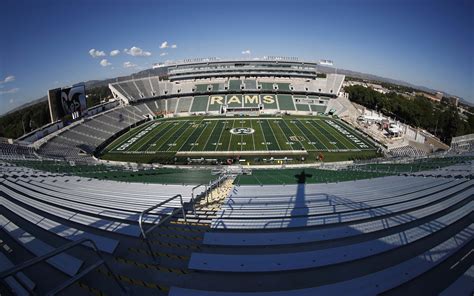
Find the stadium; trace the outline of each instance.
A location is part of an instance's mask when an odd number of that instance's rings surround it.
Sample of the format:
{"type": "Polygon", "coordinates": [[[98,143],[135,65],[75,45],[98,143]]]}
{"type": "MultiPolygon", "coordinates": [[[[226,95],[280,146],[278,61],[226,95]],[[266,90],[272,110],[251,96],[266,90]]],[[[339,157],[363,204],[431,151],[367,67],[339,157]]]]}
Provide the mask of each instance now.
{"type": "Polygon", "coordinates": [[[106,149],[105,158],[115,160],[155,161],[171,159],[197,161],[201,158],[213,162],[238,161],[252,163],[277,157],[290,162],[303,159],[314,161],[323,152],[335,159],[339,157],[375,156],[377,148],[371,140],[362,136],[334,116],[344,111],[337,99],[344,75],[318,73],[316,63],[268,60],[264,61],[193,61],[168,67],[167,80],[151,77],[114,83],[109,86],[114,96],[126,104],[133,104],[145,114],[152,116],[164,116],[163,120],[157,121],[133,130],[115,141],[106,149]]]}
{"type": "Polygon", "coordinates": [[[397,138],[402,125],[394,122],[383,128],[386,119],[360,112],[344,90],[345,76],[323,62],[302,61],[293,57],[266,57],[261,59],[191,59],[158,65],[145,74],[108,83],[113,99],[87,109],[85,87],[80,85],[50,90],[48,99],[51,123],[14,140],[3,140],[0,144],[0,243],[0,294],[5,295],[249,295],[470,295],[473,290],[474,226],[473,135],[454,138],[450,147],[426,132],[403,127],[406,138],[397,138]],[[372,133],[368,121],[377,121],[382,128],[372,133]]]}

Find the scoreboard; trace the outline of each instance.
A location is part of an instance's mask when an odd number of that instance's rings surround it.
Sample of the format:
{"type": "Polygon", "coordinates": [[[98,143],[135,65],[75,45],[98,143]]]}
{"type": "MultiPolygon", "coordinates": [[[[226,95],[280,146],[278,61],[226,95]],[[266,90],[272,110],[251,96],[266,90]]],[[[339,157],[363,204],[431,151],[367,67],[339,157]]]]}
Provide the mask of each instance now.
{"type": "Polygon", "coordinates": [[[85,84],[80,84],[65,88],[58,88],[49,90],[48,95],[48,100],[49,108],[50,112],[51,122],[56,122],[57,120],[61,120],[65,117],[69,115],[75,119],[81,116],[83,112],[87,109],[85,88],[85,84]]]}

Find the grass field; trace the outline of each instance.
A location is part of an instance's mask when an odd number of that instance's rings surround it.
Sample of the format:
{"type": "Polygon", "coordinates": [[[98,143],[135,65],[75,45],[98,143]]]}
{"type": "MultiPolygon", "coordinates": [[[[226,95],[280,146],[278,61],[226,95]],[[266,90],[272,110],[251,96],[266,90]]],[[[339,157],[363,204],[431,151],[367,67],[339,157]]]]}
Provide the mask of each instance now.
{"type": "Polygon", "coordinates": [[[318,157],[321,152],[325,160],[331,160],[336,154],[345,159],[359,155],[365,158],[375,155],[376,149],[372,143],[360,135],[340,120],[326,117],[300,117],[250,118],[246,117],[238,118],[203,118],[189,117],[178,119],[165,119],[155,120],[131,130],[117,139],[104,150],[103,158],[113,160],[131,160],[141,162],[150,162],[162,159],[204,157],[208,158],[243,157],[287,157],[293,159],[312,159],[318,157]]]}
{"type": "Polygon", "coordinates": [[[263,170],[253,170],[251,175],[239,175],[233,184],[244,185],[267,185],[298,184],[298,176],[303,173],[307,175],[305,183],[312,184],[317,183],[338,182],[373,178],[390,175],[389,173],[350,171],[343,170],[339,171],[328,170],[309,168],[304,169],[295,169],[263,170]]]}

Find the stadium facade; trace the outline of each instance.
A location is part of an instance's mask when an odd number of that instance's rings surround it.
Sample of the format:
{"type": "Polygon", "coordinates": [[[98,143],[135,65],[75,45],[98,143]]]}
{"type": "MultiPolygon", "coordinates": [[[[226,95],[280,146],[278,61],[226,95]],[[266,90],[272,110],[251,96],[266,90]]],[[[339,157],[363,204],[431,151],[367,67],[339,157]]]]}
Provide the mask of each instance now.
{"type": "Polygon", "coordinates": [[[201,61],[185,62],[167,65],[167,80],[160,77],[148,77],[108,84],[114,96],[127,104],[144,103],[149,110],[155,114],[196,115],[220,115],[237,113],[264,114],[287,114],[304,115],[323,114],[329,112],[336,113],[338,105],[333,101],[337,99],[345,75],[335,74],[324,74],[318,70],[318,63],[275,60],[235,60],[229,61],[216,60],[212,61],[201,61]]]}

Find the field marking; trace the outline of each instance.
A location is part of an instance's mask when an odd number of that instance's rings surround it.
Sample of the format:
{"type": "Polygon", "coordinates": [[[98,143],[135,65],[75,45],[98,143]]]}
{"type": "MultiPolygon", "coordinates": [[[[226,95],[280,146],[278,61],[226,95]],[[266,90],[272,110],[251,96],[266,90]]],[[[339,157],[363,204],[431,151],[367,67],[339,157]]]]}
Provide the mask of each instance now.
{"type": "MultiPolygon", "coordinates": [[[[242,143],[244,142],[243,135],[241,135],[240,145],[240,149],[242,152],[243,148],[243,147],[242,143]]],[[[243,120],[240,121],[241,125],[241,128],[245,127],[244,126],[245,121],[243,120]]],[[[242,103],[243,105],[243,101],[242,99],[242,103]]]]}
{"type": "Polygon", "coordinates": [[[272,128],[270,124],[270,123],[267,122],[268,126],[269,126],[274,138],[276,142],[278,147],[279,147],[279,150],[282,150],[280,144],[279,146],[279,142],[275,135],[275,133],[274,133],[272,128]]]}
{"type": "Polygon", "coordinates": [[[128,154],[159,152],[181,151],[192,137],[198,136],[194,143],[202,141],[204,146],[190,146],[189,151],[199,152],[204,151],[221,151],[225,152],[219,144],[223,139],[228,140],[227,151],[245,151],[256,150],[258,145],[260,150],[270,150],[269,145],[282,151],[282,145],[295,151],[296,147],[306,148],[312,147],[316,150],[321,150],[318,146],[323,146],[328,151],[370,151],[375,149],[372,143],[367,141],[363,136],[355,132],[353,128],[339,120],[323,117],[313,117],[289,118],[277,117],[267,118],[261,117],[228,119],[230,118],[215,118],[197,117],[196,120],[183,119],[161,120],[153,120],[128,131],[111,144],[109,149],[105,149],[110,153],[121,153],[128,154]],[[244,139],[244,135],[226,135],[228,127],[253,127],[254,119],[260,128],[258,135],[252,134],[252,144],[244,139]],[[140,138],[125,151],[117,151],[116,149],[153,124],[158,124],[149,133],[140,138]],[[201,131],[192,131],[188,134],[189,124],[203,124],[206,122],[205,126],[196,127],[201,131]],[[342,133],[335,127],[328,123],[329,120],[347,131],[351,138],[347,138],[346,132],[342,133]],[[357,143],[349,141],[353,138],[357,139],[359,143],[363,143],[369,148],[359,148],[357,143]],[[218,138],[214,150],[210,145],[218,134],[218,138]],[[269,135],[273,136],[276,144],[268,142],[269,135]],[[271,127],[275,120],[279,121],[278,128],[271,127]],[[292,140],[290,136],[297,136],[301,140],[296,142],[292,140]],[[262,125],[268,125],[270,133],[265,129],[262,125]],[[332,144],[333,149],[329,149],[326,143],[332,144]],[[261,141],[263,137],[263,143],[257,145],[257,140],[261,141]],[[169,143],[172,139],[176,137],[175,142],[169,143]],[[290,125],[290,119],[296,123],[290,125]],[[215,132],[221,127],[220,133],[215,132]],[[312,136],[317,142],[311,141],[312,136]],[[211,128],[209,124],[215,124],[211,128]],[[304,143],[301,139],[306,139],[304,143]],[[288,141],[284,143],[280,141],[288,141]]]}
{"type": "Polygon", "coordinates": [[[304,144],[311,145],[314,149],[311,150],[319,150],[319,148],[313,143],[321,142],[321,144],[325,147],[326,147],[319,139],[314,133],[306,127],[305,123],[298,119],[295,119],[295,121],[294,125],[301,133],[306,140],[303,144],[303,148],[304,146],[304,144]],[[309,131],[310,135],[312,135],[315,139],[315,141],[313,141],[304,131],[303,133],[302,127],[309,131]],[[300,126],[301,124],[301,128],[300,126]]]}
{"type": "Polygon", "coordinates": [[[302,128],[297,124],[295,124],[302,134],[306,136],[304,137],[308,140],[305,142],[309,145],[311,145],[318,151],[326,149],[327,151],[327,148],[318,136],[310,129],[306,126],[306,122],[305,122],[302,120],[297,120],[302,127],[309,132],[309,134],[313,136],[314,137],[314,141],[307,136],[305,132],[303,132],[302,128]],[[321,143],[321,145],[325,148],[320,148],[316,146],[317,143],[321,143]]]}
{"type": "Polygon", "coordinates": [[[333,120],[325,120],[324,122],[325,124],[330,126],[334,129],[340,134],[341,134],[346,137],[346,139],[351,141],[356,147],[357,150],[370,150],[370,145],[369,145],[362,140],[356,135],[354,134],[353,129],[352,129],[342,126],[337,122],[333,120]],[[346,132],[349,133],[352,138],[350,138],[346,135],[344,134],[336,128],[334,127],[330,124],[325,121],[330,121],[334,124],[342,129],[346,132]],[[354,138],[365,146],[367,146],[367,148],[361,147],[360,146],[357,142],[352,139],[353,138],[354,138]],[[356,146],[359,145],[358,147],[356,146]]]}
{"type": "MultiPolygon", "coordinates": [[[[221,121],[216,124],[216,128],[220,129],[219,135],[218,135],[217,139],[213,140],[216,142],[211,142],[210,144],[216,147],[212,150],[209,149],[204,151],[217,151],[221,137],[225,129],[227,124],[221,121]]],[[[212,133],[209,139],[209,140],[214,139],[213,135],[212,133]]]]}
{"type": "MultiPolygon", "coordinates": [[[[187,142],[194,132],[193,130],[188,136],[184,142],[182,144],[176,151],[176,152],[181,151],[181,150],[183,147],[187,142]]],[[[196,121],[191,121],[194,122],[196,121]]],[[[179,138],[178,139],[179,141],[179,138]]]]}
{"type": "MultiPolygon", "coordinates": [[[[317,140],[318,141],[325,147],[325,149],[329,151],[330,150],[324,143],[321,138],[317,136],[318,135],[314,133],[311,128],[312,127],[316,130],[313,124],[313,127],[310,122],[309,124],[308,122],[309,127],[307,126],[306,126],[305,122],[300,121],[300,122],[317,140]]],[[[316,149],[317,150],[321,150],[313,144],[310,145],[313,145],[316,149]]],[[[321,132],[317,131],[323,136],[324,138],[324,136],[321,132]]],[[[330,143],[330,141],[327,142],[330,143]]],[[[312,142],[311,140],[310,142],[312,142]]]]}
{"type": "MultiPolygon", "coordinates": [[[[305,142],[311,142],[304,132],[297,126],[296,121],[297,120],[292,120],[295,121],[293,124],[294,125],[297,127],[301,134],[301,135],[305,140],[305,142]]],[[[291,125],[286,122],[285,123],[288,128],[293,134],[292,136],[298,136],[295,132],[290,126],[291,125]]],[[[300,144],[301,148],[304,148],[306,151],[305,145],[301,143],[300,144]]],[[[309,144],[307,145],[312,145],[317,151],[317,146],[316,148],[313,144],[309,144]]]]}
{"type": "Polygon", "coordinates": [[[355,128],[341,120],[340,120],[335,123],[337,123],[345,129],[349,131],[356,137],[361,141],[366,144],[369,148],[361,148],[359,149],[368,150],[376,150],[377,148],[371,141],[365,138],[366,135],[363,132],[359,131],[355,128]],[[362,133],[362,135],[359,134],[362,133]]]}
{"type": "Polygon", "coordinates": [[[218,145],[219,147],[220,140],[224,131],[226,130],[226,127],[228,123],[225,123],[225,121],[221,121],[221,122],[223,125],[223,127],[220,134],[217,143],[216,141],[216,146],[214,151],[217,151],[218,145]]]}
{"type": "Polygon", "coordinates": [[[169,123],[167,122],[163,122],[153,130],[145,137],[139,140],[136,144],[139,145],[137,148],[135,149],[131,149],[135,146],[133,145],[129,147],[132,148],[126,151],[142,151],[141,148],[145,145],[149,143],[153,138],[169,125],[169,123]],[[144,143],[140,145],[140,143],[142,139],[144,142],[144,143]]]}
{"type": "MultiPolygon", "coordinates": [[[[208,127],[208,125],[207,124],[203,124],[205,125],[198,137],[197,136],[196,140],[196,142],[197,140],[199,145],[199,140],[204,132],[208,127]]],[[[192,152],[195,146],[196,148],[196,145],[192,145],[191,150],[192,152]]],[[[200,122],[201,125],[202,123],[204,120],[204,119],[200,122]]],[[[194,143],[196,143],[195,141],[194,143]]]]}
{"type": "MultiPolygon", "coordinates": [[[[166,144],[169,147],[163,152],[174,152],[170,150],[172,148],[170,147],[175,147],[177,143],[182,136],[186,130],[190,128],[190,125],[195,125],[196,123],[196,121],[192,120],[194,121],[186,122],[188,124],[187,127],[186,126],[186,124],[179,126],[181,127],[176,128],[175,132],[167,139],[165,143],[163,143],[160,147],[166,144]],[[170,139],[174,137],[184,126],[185,128],[186,127],[181,134],[179,135],[178,136],[174,142],[175,143],[167,143],[170,139]]],[[[201,121],[198,121],[196,129],[198,129],[201,124],[202,119],[201,121]]],[[[191,136],[193,134],[195,130],[191,132],[191,136]]]]}
{"type": "Polygon", "coordinates": [[[268,146],[267,142],[268,143],[267,139],[266,141],[265,133],[263,131],[262,121],[259,121],[260,129],[261,130],[264,141],[265,144],[264,144],[268,152],[269,149],[268,146]]]}
{"type": "MultiPolygon", "coordinates": [[[[172,136],[173,136],[184,126],[188,123],[188,120],[187,120],[185,121],[184,121],[183,125],[175,125],[180,127],[176,127],[176,129],[169,129],[164,135],[163,133],[162,139],[170,133],[168,132],[172,132],[162,143],[157,149],[151,151],[156,152],[165,152],[169,149],[162,151],[164,150],[160,150],[169,140],[172,136]]],[[[158,141],[154,144],[158,144],[159,141],[158,141]]],[[[148,149],[145,151],[149,151],[148,149]]],[[[159,145],[155,145],[157,146],[159,145]]]]}
{"type": "Polygon", "coordinates": [[[163,124],[158,127],[153,131],[155,133],[152,135],[148,135],[148,137],[144,139],[144,143],[139,146],[138,148],[133,150],[134,151],[146,151],[154,144],[153,141],[153,140],[157,134],[158,135],[164,130],[168,127],[170,126],[171,122],[164,122],[163,124]],[[142,150],[142,148],[146,145],[148,145],[145,150],[142,150]]]}
{"type": "MultiPolygon", "coordinates": [[[[321,135],[321,139],[323,139],[323,138],[327,141],[325,142],[329,144],[332,142],[317,128],[320,128],[320,126],[316,121],[312,121],[310,120],[311,123],[309,125],[310,128],[308,128],[311,132],[311,128],[312,129],[316,132],[321,135]]],[[[330,150],[335,150],[333,149],[329,149],[324,143],[324,141],[320,141],[325,148],[329,151],[330,150]]],[[[319,138],[318,136],[317,138],[319,138]]]]}
{"type": "Polygon", "coordinates": [[[329,125],[325,122],[323,122],[320,124],[318,123],[321,127],[323,129],[333,136],[335,138],[337,137],[333,135],[337,135],[339,139],[337,139],[345,148],[346,149],[361,149],[355,145],[355,144],[351,142],[346,138],[338,131],[334,128],[329,125]],[[340,140],[341,138],[351,144],[354,148],[351,148],[344,144],[343,141],[340,140]],[[324,125],[328,126],[331,128],[336,132],[334,133],[333,133],[323,126],[324,125]]]}
{"type": "MultiPolygon", "coordinates": [[[[289,137],[289,135],[287,135],[281,126],[281,122],[285,123],[283,122],[286,121],[282,119],[282,120],[277,123],[278,127],[281,131],[283,136],[284,136],[285,139],[286,137],[286,144],[290,146],[291,150],[295,150],[293,146],[292,142],[289,137]]],[[[277,122],[273,122],[276,124],[277,122]]],[[[291,129],[290,130],[291,132],[291,129]]]]}
{"type": "MultiPolygon", "coordinates": [[[[230,147],[232,142],[232,138],[233,134],[231,133],[230,132],[230,137],[228,145],[227,151],[230,151],[230,147]]],[[[234,128],[235,120],[233,120],[231,129],[232,129],[234,128]]]]}
{"type": "Polygon", "coordinates": [[[216,123],[211,131],[210,135],[209,136],[204,145],[204,148],[203,150],[200,151],[205,151],[204,149],[205,149],[208,144],[208,143],[211,138],[214,131],[217,126],[217,125],[216,123]]]}
{"type": "MultiPolygon", "coordinates": [[[[252,133],[252,138],[253,148],[254,152],[256,150],[255,143],[255,138],[254,134],[256,133],[252,133]]],[[[250,127],[253,129],[252,121],[250,121],[250,127]]]]}
{"type": "Polygon", "coordinates": [[[112,151],[126,142],[131,138],[137,134],[141,131],[146,128],[154,122],[152,121],[143,126],[137,127],[136,128],[131,134],[130,132],[132,131],[129,131],[118,138],[113,142],[109,145],[112,147],[108,150],[111,151],[112,151]],[[123,137],[125,139],[121,140],[119,140],[123,137]],[[117,140],[118,144],[114,144],[117,140]],[[127,134],[130,133],[130,135],[127,134]]]}
{"type": "Polygon", "coordinates": [[[327,139],[329,144],[333,145],[336,149],[342,149],[337,146],[337,142],[338,143],[341,143],[345,148],[347,150],[352,150],[349,148],[341,142],[342,141],[335,136],[333,135],[335,134],[330,132],[326,129],[325,129],[323,125],[327,123],[323,122],[316,122],[315,120],[313,125],[316,125],[321,132],[321,135],[327,139]],[[322,132],[322,131],[326,131],[330,136],[329,138],[329,136],[322,132]],[[333,138],[333,140],[330,139],[330,137],[333,138]],[[333,142],[336,143],[336,144],[333,144],[333,142]]]}
{"type": "MultiPolygon", "coordinates": [[[[159,134],[159,132],[155,134],[152,138],[147,141],[147,143],[150,143],[149,146],[144,149],[146,150],[142,150],[143,152],[147,151],[151,151],[154,152],[159,150],[149,149],[156,146],[157,146],[158,141],[159,141],[166,135],[172,131],[173,131],[173,129],[169,129],[164,132],[164,133],[160,138],[152,142],[152,141],[157,134],[159,134]]],[[[172,122],[169,123],[168,127],[172,125],[172,122]]],[[[163,129],[159,131],[161,132],[163,129]]],[[[161,147],[162,145],[158,146],[161,147]]]]}
{"type": "MultiPolygon", "coordinates": [[[[313,144],[309,144],[309,141],[310,142],[314,142],[312,141],[311,141],[307,135],[303,132],[296,122],[296,121],[300,121],[296,119],[294,124],[293,122],[293,124],[301,133],[306,140],[305,143],[308,143],[308,146],[309,145],[313,146],[314,150],[318,150],[318,148],[313,144]]],[[[304,146],[302,143],[302,147],[304,148],[304,146]]],[[[291,130],[292,130],[290,126],[289,128],[291,130]]],[[[326,147],[324,144],[322,145],[326,147]]],[[[293,132],[294,134],[294,131],[293,132]]]]}

